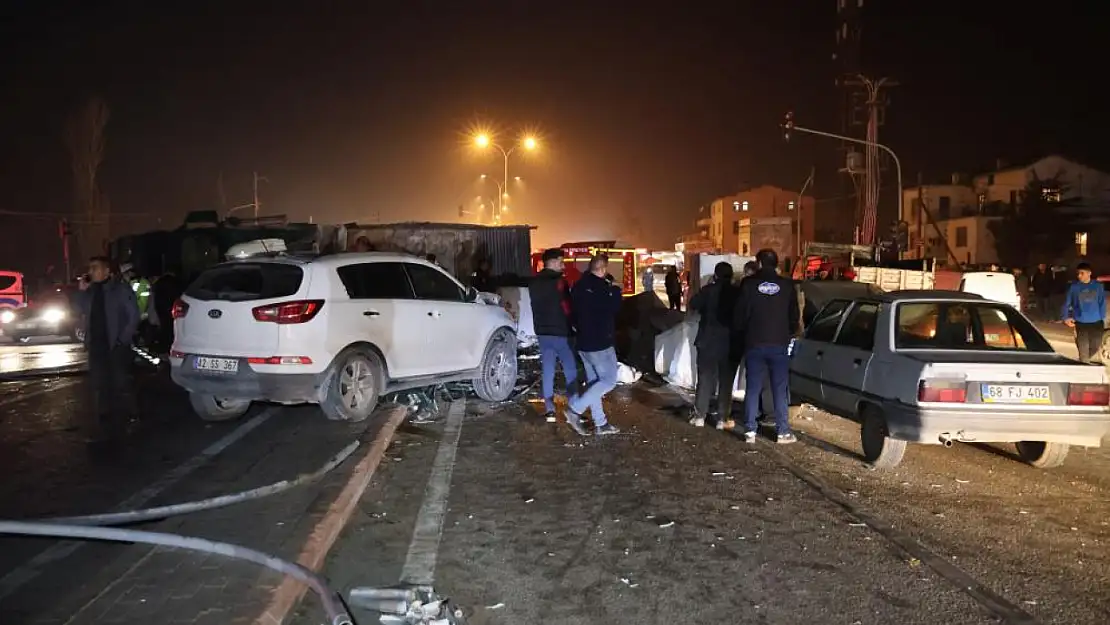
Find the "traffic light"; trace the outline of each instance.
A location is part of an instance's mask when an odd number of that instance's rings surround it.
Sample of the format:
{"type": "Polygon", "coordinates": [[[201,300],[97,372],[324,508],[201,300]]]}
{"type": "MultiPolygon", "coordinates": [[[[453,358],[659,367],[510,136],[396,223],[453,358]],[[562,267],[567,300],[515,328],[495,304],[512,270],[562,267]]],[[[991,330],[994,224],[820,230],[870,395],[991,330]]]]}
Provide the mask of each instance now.
{"type": "Polygon", "coordinates": [[[903,220],[899,220],[894,222],[892,230],[893,240],[897,249],[901,251],[907,250],[909,246],[909,224],[903,220]]]}
{"type": "Polygon", "coordinates": [[[789,141],[791,136],[791,133],[794,127],[794,122],[793,111],[785,113],[784,122],[782,126],[784,135],[784,140],[789,141]]]}

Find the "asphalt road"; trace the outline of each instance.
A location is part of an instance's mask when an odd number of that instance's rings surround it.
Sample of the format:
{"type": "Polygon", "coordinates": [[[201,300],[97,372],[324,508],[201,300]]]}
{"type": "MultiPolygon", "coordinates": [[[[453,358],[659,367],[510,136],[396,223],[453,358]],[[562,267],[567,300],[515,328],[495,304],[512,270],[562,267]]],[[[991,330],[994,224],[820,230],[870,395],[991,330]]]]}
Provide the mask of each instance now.
{"type": "MultiPolygon", "coordinates": [[[[626,433],[606,440],[582,439],[565,427],[543,424],[530,408],[485,409],[471,404],[462,428],[435,567],[434,587],[463,606],[470,623],[894,623],[972,623],[1009,622],[1091,624],[1109,623],[1106,492],[1110,470],[1101,452],[1075,454],[1063,469],[1050,473],[1033,470],[1008,457],[970,447],[915,449],[899,471],[877,474],[858,460],[849,428],[824,414],[801,419],[802,444],[784,448],[765,441],[749,447],[732,435],[686,425],[679,398],[667,391],[625,387],[613,398],[613,419],[626,433]]],[[[445,424],[440,422],[403,431],[325,570],[336,587],[397,585],[412,559],[414,527],[421,526],[445,424]]],[[[359,613],[363,621],[374,622],[373,613],[359,613]]],[[[311,611],[299,623],[312,623],[311,611]]]]}
{"type": "MultiPolygon", "coordinates": [[[[425,570],[436,589],[458,602],[472,624],[682,623],[983,623],[1104,624],[1110,621],[1110,455],[1104,450],[1074,450],[1063,468],[1041,472],[1017,462],[1005,447],[912,447],[897,471],[873,472],[858,457],[858,432],[852,425],[819,412],[805,412],[796,423],[803,440],[795,446],[746,445],[734,436],[685,424],[683,399],[668,390],[642,384],[617,390],[610,401],[611,417],[625,432],[608,439],[582,439],[562,424],[546,425],[526,403],[497,407],[470,400],[456,419],[443,410],[432,422],[403,425],[323,570],[334,587],[389,586],[425,570]]],[[[142,423],[117,455],[89,452],[76,426],[89,392],[81,375],[25,377],[0,383],[0,518],[39,518],[193,500],[258,487],[314,469],[369,426],[329,423],[313,407],[256,409],[242,421],[206,425],[190,414],[184,395],[159,373],[139,375],[142,423]],[[198,464],[195,460],[231,437],[236,439],[198,464]]],[[[236,620],[214,609],[216,602],[245,610],[259,600],[252,586],[227,582],[234,576],[173,553],[153,556],[137,546],[89,545],[59,558],[43,558],[63,542],[0,538],[0,623],[226,623],[236,620]],[[167,568],[159,584],[128,581],[153,561],[167,568]],[[121,612],[127,600],[146,602],[147,611],[121,612]],[[216,595],[188,594],[186,584],[197,584],[216,595]]],[[[327,503],[315,487],[215,514],[196,515],[142,527],[221,539],[266,549],[305,539],[295,529],[327,503]]],[[[298,623],[320,623],[319,607],[311,600],[299,611],[298,623]]],[[[376,622],[377,615],[357,611],[358,623],[376,622]]]]}
{"type": "Polygon", "coordinates": [[[61,373],[79,371],[85,367],[86,359],[84,350],[80,345],[66,340],[46,338],[35,338],[26,344],[13,343],[8,339],[0,340],[0,381],[42,375],[46,373],[61,373]]]}

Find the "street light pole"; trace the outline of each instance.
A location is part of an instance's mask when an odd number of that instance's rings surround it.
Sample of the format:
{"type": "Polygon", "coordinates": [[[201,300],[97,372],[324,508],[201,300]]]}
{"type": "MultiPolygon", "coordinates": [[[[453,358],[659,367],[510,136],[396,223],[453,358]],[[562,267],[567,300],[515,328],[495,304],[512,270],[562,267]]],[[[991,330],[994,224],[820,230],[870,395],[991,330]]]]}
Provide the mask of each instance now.
{"type": "Polygon", "coordinates": [[[802,211],[804,195],[814,180],[815,174],[815,168],[811,166],[811,171],[808,177],[804,183],[799,193],[796,210],[797,233],[795,239],[795,244],[796,250],[795,263],[801,258],[802,250],[801,241],[802,231],[802,211]]]}
{"type": "Polygon", "coordinates": [[[475,143],[479,148],[492,147],[500,151],[504,157],[503,183],[499,188],[500,192],[496,209],[498,211],[494,217],[495,223],[499,224],[504,210],[504,200],[507,193],[509,180],[509,160],[511,155],[515,152],[517,147],[523,147],[526,151],[531,151],[536,149],[538,145],[537,139],[530,136],[525,136],[519,145],[515,145],[507,150],[499,144],[491,140],[490,136],[484,133],[475,136],[475,143]]]}
{"type": "Polygon", "coordinates": [[[893,159],[896,168],[898,191],[898,219],[903,219],[903,195],[902,191],[903,183],[901,163],[895,152],[890,148],[883,144],[842,135],[798,126],[793,123],[791,114],[788,114],[784,130],[788,140],[790,132],[795,131],[849,142],[883,150],[893,159]]]}

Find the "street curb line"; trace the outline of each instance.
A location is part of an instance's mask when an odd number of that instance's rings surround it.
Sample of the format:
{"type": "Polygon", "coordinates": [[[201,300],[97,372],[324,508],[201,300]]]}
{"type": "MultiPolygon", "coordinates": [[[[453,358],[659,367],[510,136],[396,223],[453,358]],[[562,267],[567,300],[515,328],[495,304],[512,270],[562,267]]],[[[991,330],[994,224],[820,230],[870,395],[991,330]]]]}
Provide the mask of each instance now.
{"type": "MultiPolygon", "coordinates": [[[[355,467],[350,478],[312,530],[296,559],[297,563],[314,572],[319,572],[336,540],[351,518],[392,440],[396,431],[407,415],[407,408],[398,406],[391,409],[366,453],[355,467]]],[[[281,583],[271,594],[269,605],[252,621],[257,625],[281,625],[299,604],[307,591],[307,587],[299,581],[286,576],[281,583]]]]}
{"type": "Polygon", "coordinates": [[[1015,604],[995,592],[966,572],[935,553],[920,542],[894,527],[852,501],[841,491],[800,466],[780,451],[770,446],[775,443],[760,445],[772,458],[797,478],[811,487],[829,501],[836,504],[868,526],[904,552],[920,561],[968,596],[1007,625],[1041,625],[1038,620],[1015,604]]]}

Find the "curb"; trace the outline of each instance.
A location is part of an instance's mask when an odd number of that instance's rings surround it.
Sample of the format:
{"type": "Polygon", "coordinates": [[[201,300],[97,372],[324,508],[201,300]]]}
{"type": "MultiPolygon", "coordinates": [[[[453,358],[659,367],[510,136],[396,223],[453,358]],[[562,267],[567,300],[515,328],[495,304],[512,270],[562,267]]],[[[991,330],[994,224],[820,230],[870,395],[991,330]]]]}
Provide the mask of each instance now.
{"type": "MultiPolygon", "coordinates": [[[[390,410],[368,450],[359,461],[345,485],[313,528],[296,559],[297,563],[314,572],[319,573],[328,554],[351,517],[391,442],[397,429],[407,415],[407,409],[397,406],[390,410]]],[[[268,605],[253,621],[257,625],[281,625],[299,604],[307,591],[307,586],[287,576],[272,593],[268,605]]]]}

